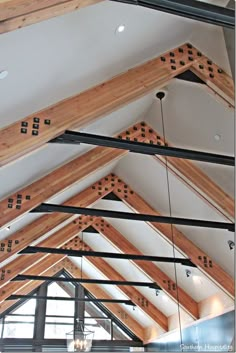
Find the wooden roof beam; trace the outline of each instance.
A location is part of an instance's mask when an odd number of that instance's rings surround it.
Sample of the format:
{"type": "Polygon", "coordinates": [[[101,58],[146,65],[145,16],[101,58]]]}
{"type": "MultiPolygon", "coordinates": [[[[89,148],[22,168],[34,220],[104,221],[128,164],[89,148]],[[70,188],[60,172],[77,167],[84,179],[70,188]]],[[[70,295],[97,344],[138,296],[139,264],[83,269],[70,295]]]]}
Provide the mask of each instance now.
{"type": "MultiPolygon", "coordinates": [[[[70,217],[70,215],[56,214],[43,216],[1,242],[2,246],[1,245],[0,261],[3,261],[9,257],[9,254],[13,255],[37,239],[44,235],[47,231],[51,230],[62,222],[70,217]]],[[[69,200],[68,204],[77,206],[81,205],[86,206],[86,198],[90,200],[89,204],[94,202],[97,200],[97,196],[103,197],[107,193],[111,192],[114,188],[115,182],[118,178],[113,175],[110,175],[88,188],[80,194],[69,200]]],[[[203,261],[206,256],[207,261],[213,265],[212,259],[195,246],[190,241],[186,239],[187,244],[191,243],[191,247],[194,251],[196,260],[196,265],[200,266],[205,273],[207,272],[210,277],[214,276],[215,280],[222,289],[222,279],[223,277],[226,291],[232,296],[234,294],[232,278],[223,271],[218,265],[214,263],[214,268],[219,269],[218,273],[210,267],[205,267],[203,261]],[[196,258],[197,254],[203,260],[196,258]]],[[[134,206],[140,201],[144,208],[146,213],[153,213],[157,212],[151,208],[146,202],[136,195],[135,197],[134,206]]],[[[167,231],[167,238],[170,242],[170,230],[167,225],[159,225],[164,233],[167,231]]],[[[186,256],[191,258],[193,261],[192,252],[188,249],[186,256]]],[[[121,196],[118,190],[120,189],[117,185],[115,189],[118,197],[122,197],[121,196]]],[[[178,233],[182,239],[184,236],[179,230],[178,233]]],[[[123,195],[123,199],[126,203],[125,195],[123,195]]],[[[122,181],[118,182],[118,186],[120,182],[124,186],[122,181]]],[[[131,194],[129,196],[130,199],[131,194]]]]}
{"type": "MultiPolygon", "coordinates": [[[[196,49],[190,44],[183,44],[177,48],[169,51],[154,59],[147,62],[94,87],[75,96],[59,102],[52,106],[35,113],[7,127],[0,130],[0,166],[4,165],[18,158],[23,155],[36,149],[52,139],[60,135],[69,129],[80,128],[91,123],[100,117],[111,112],[128,103],[148,93],[165,85],[176,76],[193,67],[197,75],[200,75],[196,67],[205,57],[196,49]]],[[[217,71],[212,78],[207,76],[204,71],[201,75],[203,80],[212,87],[217,87],[218,93],[233,104],[233,99],[234,93],[232,80],[225,72],[219,73],[217,68],[217,71]]]]}
{"type": "MultiPolygon", "coordinates": [[[[3,280],[5,285],[0,288],[0,303],[16,291],[16,289],[20,287],[18,282],[14,282],[6,283],[13,277],[21,272],[25,274],[39,275],[42,271],[41,266],[44,270],[47,263],[52,265],[52,257],[44,254],[37,254],[37,263],[30,267],[27,263],[24,268],[24,261],[27,255],[20,255],[19,258],[13,261],[3,269],[5,276],[3,280]],[[20,260],[21,267],[16,268],[20,260]]],[[[123,286],[119,286],[120,290],[124,293],[150,317],[166,331],[168,330],[168,321],[166,316],[154,306],[137,290],[133,287],[121,285],[123,286]]],[[[109,279],[125,281],[126,280],[105,261],[99,258],[88,258],[88,261],[92,263],[101,272],[109,279]]],[[[86,250],[90,249],[84,242],[80,241],[75,237],[72,239],[67,237],[64,238],[70,241],[66,243],[64,242],[63,248],[71,247],[74,249],[78,249],[85,248],[86,250]]],[[[64,228],[59,231],[61,236],[66,235],[64,232],[64,228]]],[[[66,257],[63,255],[57,255],[59,260],[66,257]]],[[[28,262],[32,261],[32,257],[28,255],[29,259],[28,262]]],[[[49,241],[53,241],[53,234],[49,239],[49,241]]],[[[82,217],[80,217],[78,223],[80,225],[82,217]]]]}
{"type": "MultiPolygon", "coordinates": [[[[39,286],[44,281],[25,281],[20,283],[18,282],[13,282],[7,283],[4,287],[0,288],[0,314],[4,311],[9,307],[17,301],[11,301],[7,305],[8,301],[3,302],[8,297],[13,294],[27,294],[39,286]]],[[[44,259],[31,267],[28,271],[24,272],[24,274],[45,275],[52,276],[59,272],[62,269],[61,260],[65,257],[61,255],[53,255],[44,259]]]]}
{"type": "Polygon", "coordinates": [[[86,7],[100,2],[103,0],[42,0],[35,2],[36,1],[18,0],[2,0],[0,3],[0,34],[16,30],[48,19],[66,14],[77,10],[81,8],[86,7]]]}
{"type": "MultiPolygon", "coordinates": [[[[27,295],[39,287],[44,281],[27,281],[27,285],[26,283],[23,287],[19,287],[19,284],[18,287],[16,288],[16,292],[14,292],[11,294],[27,295]]],[[[0,304],[0,314],[5,314],[3,313],[13,305],[19,301],[19,299],[17,300],[6,300],[1,303],[0,304]]],[[[43,275],[52,276],[55,274],[54,267],[53,267],[44,272],[43,275]]],[[[56,268],[60,270],[63,268],[59,267],[56,263],[55,268],[56,268]]]]}
{"type": "MultiPolygon", "coordinates": [[[[172,280],[160,269],[153,262],[141,261],[132,261],[144,274],[148,276],[161,287],[164,292],[173,300],[177,303],[177,301],[184,310],[195,319],[199,319],[198,306],[197,302],[182,289],[172,280]]],[[[109,223],[105,219],[97,218],[93,224],[93,227],[114,246],[122,252],[130,254],[135,254],[144,255],[131,243],[117,230],[109,223]]]]}
{"type": "MultiPolygon", "coordinates": [[[[226,218],[234,221],[234,199],[225,192],[197,166],[193,162],[189,160],[171,157],[167,157],[168,163],[167,167],[169,171],[176,176],[183,182],[193,191],[218,212],[226,218]]],[[[142,129],[148,143],[161,144],[159,145],[164,146],[164,141],[162,136],[150,126],[144,122],[143,123],[142,129]]],[[[152,157],[162,163],[166,168],[166,158],[159,155],[157,155],[152,157]]],[[[173,147],[166,139],[165,144],[169,146],[169,147],[173,147]]],[[[119,136],[123,139],[125,139],[125,136],[119,136]]],[[[130,139],[133,140],[132,136],[130,139]]]]}
{"type": "MultiPolygon", "coordinates": [[[[138,337],[143,341],[144,337],[144,330],[142,326],[134,319],[128,313],[124,308],[124,307],[118,304],[114,303],[102,303],[109,310],[125,325],[138,337]]],[[[83,283],[83,287],[89,291],[93,296],[97,298],[111,299],[113,298],[98,285],[94,284],[83,283]]],[[[81,273],[81,269],[77,266],[68,258],[65,258],[62,262],[64,269],[74,277],[76,278],[80,277],[81,273]]],[[[83,271],[83,278],[88,279],[89,278],[83,271]]]]}
{"type": "MultiPolygon", "coordinates": [[[[38,246],[56,248],[61,247],[66,248],[70,243],[70,246],[76,247],[80,246],[80,240],[77,235],[79,233],[91,225],[100,232],[110,239],[111,237],[117,246],[120,242],[121,251],[135,253],[141,253],[106,221],[95,217],[92,218],[88,216],[81,216],[74,220],[38,244],[38,246]],[[104,223],[106,227],[104,230],[104,223]]],[[[0,269],[0,287],[2,287],[18,274],[27,271],[38,262],[42,261],[42,259],[46,258],[50,255],[48,254],[37,253],[39,254],[34,254],[33,258],[34,262],[32,262],[32,256],[28,255],[21,255],[0,269]]],[[[154,279],[167,293],[171,298],[177,301],[177,295],[176,284],[166,275],[153,264],[149,262],[145,264],[142,260],[136,262],[143,271],[147,270],[147,274],[154,277],[154,279]],[[166,283],[164,287],[162,283],[166,283]]],[[[198,310],[197,303],[180,288],[178,288],[180,300],[180,303],[189,314],[196,319],[198,318],[198,310]]],[[[4,294],[0,294],[0,301],[4,300],[7,296],[7,292],[3,290],[4,294]]],[[[34,229],[33,224],[30,229],[34,229]]],[[[30,242],[30,237],[26,240],[30,242]]]]}
{"type": "MultiPolygon", "coordinates": [[[[206,274],[206,276],[230,296],[233,298],[235,294],[234,289],[234,279],[228,274],[209,256],[186,237],[182,232],[177,229],[174,225],[148,222],[149,225],[171,244],[172,244],[172,235],[171,226],[173,231],[174,244],[177,250],[192,261],[200,270],[206,274]]],[[[153,208],[142,198],[117,176],[115,177],[116,183],[113,192],[129,207],[137,213],[159,215],[161,214],[153,208]]]]}
{"type": "MultiPolygon", "coordinates": [[[[65,164],[47,175],[12,194],[0,201],[0,212],[1,216],[0,223],[0,227],[3,227],[32,209],[51,197],[65,190],[65,189],[82,180],[89,175],[97,171],[102,167],[127,154],[129,151],[108,148],[104,147],[97,147],[65,164]]],[[[136,138],[141,142],[145,142],[149,140],[142,136],[142,123],[140,123],[127,129],[118,135],[124,138],[128,134],[130,138],[136,138]]],[[[103,191],[101,197],[113,190],[106,190],[106,184],[108,183],[105,179],[101,186],[103,191]]],[[[69,205],[78,204],[78,198],[74,197],[67,201],[65,204],[69,205]]],[[[93,200],[92,195],[88,187],[88,192],[87,197],[91,197],[91,204],[98,199],[93,200]]],[[[68,215],[64,215],[64,220],[68,219],[68,215]]],[[[110,188],[112,188],[112,183],[109,182],[110,188]]],[[[60,223],[63,218],[60,216],[60,223]]]]}
{"type": "MultiPolygon", "coordinates": [[[[191,67],[190,70],[206,83],[209,88],[211,89],[214,94],[216,94],[228,103],[229,107],[234,107],[235,103],[234,92],[234,83],[233,78],[226,74],[222,68],[221,68],[209,58],[202,54],[198,62],[195,61],[191,67]]],[[[192,47],[195,49],[197,48],[192,47]]]]}
{"type": "MultiPolygon", "coordinates": [[[[234,297],[234,286],[232,278],[208,256],[201,250],[197,247],[180,232],[174,226],[175,234],[175,241],[178,240],[176,244],[180,251],[188,257],[205,273],[218,285],[230,295],[234,297]],[[207,261],[207,268],[204,261],[206,259],[207,261]]],[[[1,243],[6,245],[5,246],[0,254],[0,260],[2,261],[9,257],[8,249],[11,250],[11,254],[15,253],[31,243],[36,239],[43,235],[69,217],[68,215],[53,215],[45,215],[6,239],[1,243]]],[[[99,182],[94,186],[85,190],[84,193],[88,196],[91,192],[93,190],[101,196],[114,190],[119,198],[121,198],[126,203],[128,196],[129,198],[130,206],[133,208],[137,207],[138,211],[144,213],[150,213],[159,214],[154,210],[139,196],[133,192],[126,195],[124,192],[124,184],[121,179],[113,175],[110,175],[99,182]],[[103,185],[105,181],[106,186],[103,185]]],[[[171,234],[169,225],[160,225],[152,225],[156,230],[160,229],[163,235],[164,233],[164,238],[171,242],[171,234]]],[[[71,205],[79,206],[81,199],[77,196],[69,200],[71,205]]],[[[95,202],[97,198],[93,198],[93,202],[95,202]]],[[[86,206],[86,205],[83,200],[82,205],[86,206]]]]}
{"type": "MultiPolygon", "coordinates": [[[[116,286],[131,300],[147,315],[163,329],[168,332],[168,321],[167,317],[136,289],[135,287],[122,285],[123,286],[116,286]]],[[[94,267],[106,277],[111,280],[116,280],[125,281],[126,279],[122,276],[112,267],[104,260],[101,258],[89,257],[85,259],[90,262],[94,267]]],[[[75,250],[93,250],[84,242],[76,242],[73,240],[65,244],[64,248],[71,247],[75,250]]],[[[77,277],[80,277],[80,271],[77,272],[77,277]]],[[[75,278],[74,274],[72,274],[75,278]]]]}
{"type": "MultiPolygon", "coordinates": [[[[46,247],[56,248],[61,247],[67,242],[73,240],[76,244],[78,239],[77,234],[87,228],[91,224],[93,223],[93,219],[87,216],[83,216],[73,221],[62,228],[38,244],[39,246],[46,247]]],[[[18,274],[29,270],[33,267],[39,262],[41,263],[41,260],[46,258],[45,262],[48,260],[49,254],[43,254],[39,253],[32,256],[24,255],[20,255],[15,259],[6,265],[0,268],[0,287],[4,286],[8,282],[18,274]]],[[[4,297],[2,296],[0,291],[0,301],[6,298],[6,292],[4,297]]]]}
{"type": "MultiPolygon", "coordinates": [[[[58,272],[63,269],[68,270],[72,264],[74,269],[75,265],[68,259],[66,259],[62,256],[54,255],[50,255],[47,259],[43,259],[38,263],[32,267],[28,272],[48,276],[54,276],[58,272]],[[48,265],[50,268],[46,269],[48,265]]],[[[130,316],[122,306],[115,303],[104,303],[103,305],[107,307],[115,316],[142,340],[144,339],[144,330],[142,326],[134,319],[130,316]]],[[[44,282],[42,281],[27,281],[23,283],[12,282],[3,287],[7,294],[7,297],[13,294],[26,295],[31,292],[44,282]]],[[[89,284],[84,284],[91,293],[93,295],[98,298],[112,299],[108,294],[97,285],[89,284]]],[[[0,314],[4,313],[8,309],[19,300],[10,300],[8,301],[4,300],[0,305],[0,314]]],[[[84,272],[83,273],[83,278],[88,278],[84,272]]],[[[60,285],[62,283],[57,283],[60,285]]]]}
{"type": "MultiPolygon", "coordinates": [[[[49,215],[49,214],[41,217],[32,222],[14,233],[3,240],[0,241],[0,262],[2,262],[18,252],[50,231],[65,221],[71,218],[71,215],[65,214],[59,214],[49,215]]],[[[86,207],[91,205],[108,194],[113,190],[113,179],[111,175],[108,176],[91,185],[80,193],[66,201],[65,204],[70,205],[74,205],[86,207]]],[[[49,183],[47,187],[52,186],[49,183]]],[[[64,174],[67,172],[63,170],[64,174]]],[[[37,187],[35,184],[35,189],[37,187]]]]}

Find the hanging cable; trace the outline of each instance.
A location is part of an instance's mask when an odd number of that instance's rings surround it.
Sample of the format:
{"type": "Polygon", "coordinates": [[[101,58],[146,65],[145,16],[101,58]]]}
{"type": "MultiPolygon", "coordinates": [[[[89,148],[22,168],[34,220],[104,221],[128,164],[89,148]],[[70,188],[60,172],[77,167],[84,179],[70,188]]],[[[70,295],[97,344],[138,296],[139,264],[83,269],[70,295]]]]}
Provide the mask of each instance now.
{"type": "MultiPolygon", "coordinates": [[[[182,353],[183,351],[183,345],[182,330],[180,313],[179,292],[178,288],[177,271],[177,267],[175,262],[174,264],[174,269],[176,285],[176,295],[178,311],[178,316],[180,332],[180,346],[182,353]]],[[[163,140],[165,146],[166,144],[165,123],[164,120],[163,107],[162,100],[165,96],[165,92],[159,92],[155,95],[160,101],[161,114],[162,126],[163,140]]],[[[170,186],[169,175],[168,164],[168,160],[166,156],[164,158],[165,163],[164,161],[166,171],[167,187],[168,200],[169,214],[171,218],[172,216],[172,209],[171,205],[170,186]]],[[[171,228],[171,234],[172,244],[173,256],[175,259],[175,253],[174,232],[173,225],[172,223],[170,224],[171,228]]]]}
{"type": "MultiPolygon", "coordinates": [[[[81,276],[80,276],[82,280],[83,278],[83,256],[81,256],[81,276]]],[[[82,240],[82,250],[84,250],[84,242],[83,231],[81,232],[82,238],[81,237],[82,240]]]]}

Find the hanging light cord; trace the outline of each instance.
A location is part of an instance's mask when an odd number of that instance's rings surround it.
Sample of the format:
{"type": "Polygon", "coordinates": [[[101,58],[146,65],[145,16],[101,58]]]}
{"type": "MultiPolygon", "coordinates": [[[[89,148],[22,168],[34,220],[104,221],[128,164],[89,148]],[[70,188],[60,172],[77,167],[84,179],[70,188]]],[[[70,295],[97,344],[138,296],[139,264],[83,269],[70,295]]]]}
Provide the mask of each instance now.
{"type": "MultiPolygon", "coordinates": [[[[178,311],[178,316],[180,332],[180,343],[181,351],[183,351],[183,345],[182,330],[180,313],[179,294],[178,288],[177,271],[176,263],[174,263],[174,269],[176,284],[177,301],[178,311]]],[[[166,174],[167,184],[168,201],[169,209],[169,214],[171,218],[172,216],[172,209],[171,204],[170,187],[169,177],[168,164],[168,160],[166,156],[164,157],[165,163],[166,174]]],[[[165,127],[163,110],[162,99],[160,99],[161,112],[162,126],[163,136],[164,146],[166,143],[165,127]]],[[[175,251],[174,236],[174,232],[173,225],[171,222],[171,234],[172,242],[173,256],[175,259],[175,251]]]]}
{"type": "MultiPolygon", "coordinates": [[[[83,256],[81,256],[81,279],[83,279],[83,256]]],[[[83,237],[84,239],[83,235],[83,231],[81,232],[82,234],[82,245],[84,251],[84,241],[83,237]]]]}

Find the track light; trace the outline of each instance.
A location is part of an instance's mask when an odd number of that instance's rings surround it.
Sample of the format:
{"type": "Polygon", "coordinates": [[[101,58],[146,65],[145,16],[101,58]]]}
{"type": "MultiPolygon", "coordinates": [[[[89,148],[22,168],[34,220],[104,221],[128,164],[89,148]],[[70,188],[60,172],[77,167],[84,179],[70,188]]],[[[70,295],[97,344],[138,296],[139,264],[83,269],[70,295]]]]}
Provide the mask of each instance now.
{"type": "Polygon", "coordinates": [[[235,246],[235,243],[231,240],[229,240],[228,243],[230,250],[233,250],[235,246]]]}
{"type": "Polygon", "coordinates": [[[186,272],[186,276],[189,277],[190,277],[191,273],[191,271],[187,269],[184,271],[186,272]]]}

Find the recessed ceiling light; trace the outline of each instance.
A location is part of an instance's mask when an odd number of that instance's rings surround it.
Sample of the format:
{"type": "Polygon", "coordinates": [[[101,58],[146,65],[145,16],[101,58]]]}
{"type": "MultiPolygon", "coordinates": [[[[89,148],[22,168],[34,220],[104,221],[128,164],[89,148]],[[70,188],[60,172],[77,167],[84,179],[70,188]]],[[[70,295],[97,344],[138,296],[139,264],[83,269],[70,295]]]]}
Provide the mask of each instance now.
{"type": "Polygon", "coordinates": [[[214,138],[216,141],[220,141],[221,139],[221,135],[220,134],[216,134],[214,137],[214,138]]]}
{"type": "Polygon", "coordinates": [[[0,79],[5,79],[8,75],[8,71],[6,70],[2,70],[4,71],[0,71],[0,79]]]}
{"type": "Polygon", "coordinates": [[[125,29],[125,25],[122,24],[120,25],[116,28],[116,33],[122,33],[125,29]]]}

